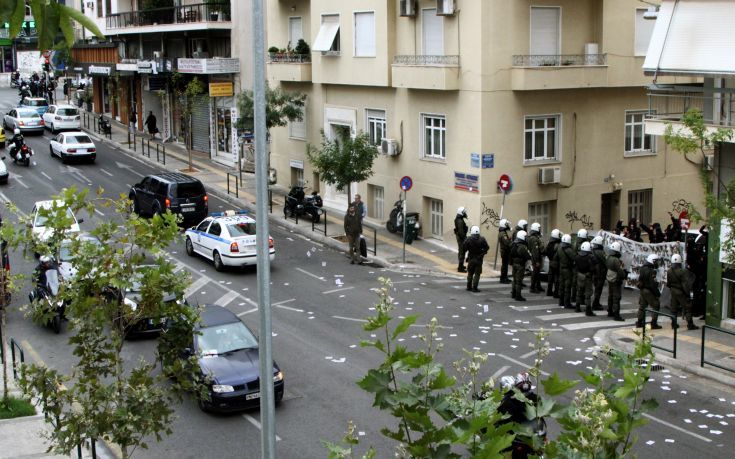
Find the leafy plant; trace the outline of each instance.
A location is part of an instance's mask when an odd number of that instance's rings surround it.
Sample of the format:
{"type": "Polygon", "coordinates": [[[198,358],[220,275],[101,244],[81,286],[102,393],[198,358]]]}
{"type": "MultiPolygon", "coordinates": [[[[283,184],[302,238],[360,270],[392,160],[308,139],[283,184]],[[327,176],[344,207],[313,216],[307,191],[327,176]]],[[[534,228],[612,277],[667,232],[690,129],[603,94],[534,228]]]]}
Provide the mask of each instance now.
{"type": "Polygon", "coordinates": [[[296,46],[294,50],[296,54],[303,55],[309,55],[311,51],[309,46],[305,41],[304,39],[299,39],[296,46]]]}
{"type": "Polygon", "coordinates": [[[268,48],[268,53],[279,53],[279,48],[275,46],[272,46],[268,48]]]}
{"type": "Polygon", "coordinates": [[[0,403],[0,419],[8,419],[27,416],[31,416],[36,414],[34,406],[30,401],[20,398],[12,397],[12,396],[3,399],[0,403]]]}
{"type": "Polygon", "coordinates": [[[188,155],[188,170],[193,172],[192,141],[192,116],[194,103],[203,99],[208,99],[207,89],[203,81],[196,76],[188,80],[185,76],[177,72],[173,72],[169,80],[169,85],[179,102],[181,109],[181,114],[184,119],[185,125],[185,143],[188,155]]]}
{"type": "Polygon", "coordinates": [[[339,131],[336,139],[328,139],[322,130],[322,139],[321,148],[317,148],[311,145],[307,145],[307,157],[323,181],[334,186],[339,190],[347,188],[348,196],[348,204],[352,202],[350,186],[351,183],[364,181],[372,175],[373,162],[378,155],[378,150],[370,143],[369,136],[364,132],[360,132],[353,139],[347,130],[339,131]]]}

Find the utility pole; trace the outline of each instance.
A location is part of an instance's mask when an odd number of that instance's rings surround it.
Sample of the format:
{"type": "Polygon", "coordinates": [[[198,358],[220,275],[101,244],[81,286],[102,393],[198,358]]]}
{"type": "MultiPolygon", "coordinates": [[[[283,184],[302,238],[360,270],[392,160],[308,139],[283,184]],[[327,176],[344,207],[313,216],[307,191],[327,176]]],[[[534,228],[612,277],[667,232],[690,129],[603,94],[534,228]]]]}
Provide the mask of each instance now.
{"type": "Polygon", "coordinates": [[[261,449],[261,457],[265,459],[275,459],[275,407],[273,377],[270,282],[268,204],[268,168],[267,146],[265,80],[265,41],[263,0],[253,0],[252,7],[253,48],[254,122],[256,191],[256,209],[258,305],[260,318],[260,342],[259,357],[260,379],[261,449]]]}

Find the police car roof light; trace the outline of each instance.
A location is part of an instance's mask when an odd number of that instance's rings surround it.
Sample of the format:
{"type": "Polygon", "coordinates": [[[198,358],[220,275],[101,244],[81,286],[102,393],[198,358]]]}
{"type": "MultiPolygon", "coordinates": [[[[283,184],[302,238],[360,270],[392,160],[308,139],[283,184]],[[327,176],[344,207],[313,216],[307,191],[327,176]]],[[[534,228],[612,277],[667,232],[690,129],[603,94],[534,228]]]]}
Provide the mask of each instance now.
{"type": "Polygon", "coordinates": [[[210,213],[211,218],[212,217],[224,217],[240,215],[248,215],[250,211],[244,210],[240,210],[236,211],[232,210],[225,210],[227,211],[219,212],[214,212],[210,213]]]}

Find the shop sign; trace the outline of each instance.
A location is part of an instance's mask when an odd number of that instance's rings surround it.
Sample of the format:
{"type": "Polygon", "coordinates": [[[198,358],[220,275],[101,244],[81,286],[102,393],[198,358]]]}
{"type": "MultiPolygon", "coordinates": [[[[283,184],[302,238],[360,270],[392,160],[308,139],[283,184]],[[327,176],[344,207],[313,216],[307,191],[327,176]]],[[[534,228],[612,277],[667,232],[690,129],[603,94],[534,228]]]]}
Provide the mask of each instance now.
{"type": "Polygon", "coordinates": [[[290,167],[292,168],[304,170],[304,164],[303,160],[299,160],[291,159],[290,162],[290,167]]]}
{"type": "Polygon", "coordinates": [[[491,154],[482,154],[482,168],[485,169],[490,168],[494,168],[494,154],[490,153],[491,154]]]}
{"type": "Polygon", "coordinates": [[[239,160],[239,156],[240,146],[238,142],[238,131],[236,126],[239,119],[239,115],[237,107],[230,107],[231,123],[231,148],[233,163],[236,164],[239,160]]]}
{"type": "Polygon", "coordinates": [[[209,84],[209,97],[229,97],[233,96],[233,82],[214,82],[209,84]]]}
{"type": "Polygon", "coordinates": [[[155,61],[138,61],[136,65],[137,67],[137,72],[143,74],[157,74],[157,67],[155,61]]]}
{"type": "Polygon", "coordinates": [[[89,74],[94,75],[104,75],[109,76],[111,72],[111,67],[107,66],[102,66],[90,65],[88,71],[89,74]]]}
{"type": "Polygon", "coordinates": [[[133,72],[137,71],[137,64],[135,63],[119,63],[117,64],[116,65],[116,69],[119,71],[126,71],[133,72]]]}
{"type": "MultiPolygon", "coordinates": [[[[168,97],[162,97],[161,100],[162,108],[162,132],[161,134],[164,141],[168,140],[171,136],[171,125],[170,106],[168,97]]],[[[153,78],[150,79],[153,80],[153,78]]]]}
{"type": "Polygon", "coordinates": [[[239,73],[239,59],[234,58],[201,59],[187,58],[179,58],[177,61],[177,68],[179,73],[200,74],[216,74],[239,73]]]}
{"type": "Polygon", "coordinates": [[[460,190],[466,191],[474,193],[479,193],[479,176],[472,174],[458,172],[454,172],[454,179],[455,183],[454,188],[460,190]]]}

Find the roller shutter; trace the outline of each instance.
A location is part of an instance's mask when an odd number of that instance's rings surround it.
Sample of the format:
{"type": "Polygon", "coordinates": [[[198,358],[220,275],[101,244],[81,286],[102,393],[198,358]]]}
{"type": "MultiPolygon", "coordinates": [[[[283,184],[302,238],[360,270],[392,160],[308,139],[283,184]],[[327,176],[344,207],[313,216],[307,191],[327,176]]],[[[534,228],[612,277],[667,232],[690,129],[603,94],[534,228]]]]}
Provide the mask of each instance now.
{"type": "Polygon", "coordinates": [[[209,101],[207,97],[198,97],[192,104],[192,149],[197,151],[210,152],[210,116],[209,101]]]}

